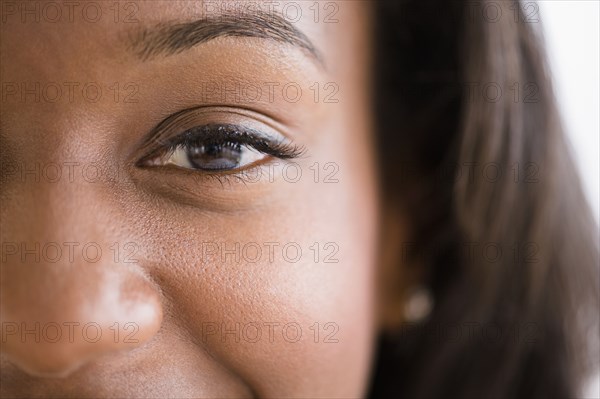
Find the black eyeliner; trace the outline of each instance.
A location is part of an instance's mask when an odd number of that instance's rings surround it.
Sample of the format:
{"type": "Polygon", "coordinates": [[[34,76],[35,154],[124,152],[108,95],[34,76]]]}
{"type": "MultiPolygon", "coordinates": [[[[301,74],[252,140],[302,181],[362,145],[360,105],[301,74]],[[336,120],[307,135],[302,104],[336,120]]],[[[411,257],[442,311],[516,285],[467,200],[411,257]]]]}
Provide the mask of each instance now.
{"type": "Polygon", "coordinates": [[[164,141],[162,150],[172,151],[181,146],[190,148],[207,144],[220,144],[222,145],[230,143],[248,146],[262,153],[281,159],[293,159],[302,156],[305,152],[304,147],[299,146],[281,141],[274,141],[267,138],[260,132],[254,129],[231,124],[208,124],[190,129],[175,137],[164,141]]]}

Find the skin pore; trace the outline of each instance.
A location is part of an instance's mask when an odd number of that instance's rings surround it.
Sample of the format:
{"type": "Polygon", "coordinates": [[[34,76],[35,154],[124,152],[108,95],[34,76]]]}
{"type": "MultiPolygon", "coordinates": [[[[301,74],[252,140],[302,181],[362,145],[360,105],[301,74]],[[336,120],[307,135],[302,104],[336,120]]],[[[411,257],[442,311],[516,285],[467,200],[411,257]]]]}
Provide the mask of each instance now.
{"type": "MultiPolygon", "coordinates": [[[[360,397],[367,388],[375,330],[375,293],[377,210],[370,89],[370,12],[368,2],[276,2],[294,18],[300,6],[301,17],[289,24],[302,35],[296,35],[276,18],[249,22],[248,30],[233,31],[225,16],[217,27],[202,28],[197,19],[218,18],[226,1],[190,2],[151,1],[135,3],[135,23],[123,23],[127,9],[115,21],[114,2],[100,2],[103,18],[87,22],[76,8],[73,22],[65,14],[60,21],[23,22],[19,7],[4,12],[0,42],[2,93],[0,136],[2,172],[0,193],[2,254],[0,315],[3,327],[0,396],[125,397],[360,397]],[[195,126],[232,126],[266,136],[271,149],[284,142],[293,159],[262,154],[252,156],[244,177],[239,171],[201,171],[185,168],[165,146],[195,126]],[[194,35],[203,37],[179,49],[167,46],[194,35]],[[327,4],[335,4],[335,18],[328,20],[327,4]],[[215,30],[229,27],[229,35],[214,35],[215,30]],[[81,327],[90,323],[97,326],[83,334],[81,327]],[[153,153],[153,163],[139,163],[153,153]],[[261,95],[247,87],[261,87],[261,95]],[[39,168],[39,176],[25,171],[39,168]],[[92,86],[102,87],[98,96],[92,86]]],[[[263,11],[273,9],[272,2],[256,2],[255,6],[263,11]]]]}

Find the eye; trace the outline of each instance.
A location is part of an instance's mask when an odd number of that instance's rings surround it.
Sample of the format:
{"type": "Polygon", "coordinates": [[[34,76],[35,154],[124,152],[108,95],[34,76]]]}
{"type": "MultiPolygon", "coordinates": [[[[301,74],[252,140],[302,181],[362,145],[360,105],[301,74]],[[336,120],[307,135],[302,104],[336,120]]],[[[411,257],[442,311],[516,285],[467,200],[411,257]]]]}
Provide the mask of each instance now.
{"type": "Polygon", "coordinates": [[[220,125],[212,124],[193,128],[169,140],[140,162],[140,166],[153,167],[172,165],[187,169],[212,172],[241,170],[264,160],[270,156],[282,159],[288,159],[300,156],[303,150],[279,138],[269,137],[255,130],[235,125],[220,125]]]}
{"type": "Polygon", "coordinates": [[[211,142],[187,143],[179,144],[149,162],[154,166],[158,166],[173,165],[189,169],[218,171],[231,170],[245,167],[267,157],[267,155],[261,153],[246,145],[243,145],[238,142],[227,141],[229,142],[211,142]]]}

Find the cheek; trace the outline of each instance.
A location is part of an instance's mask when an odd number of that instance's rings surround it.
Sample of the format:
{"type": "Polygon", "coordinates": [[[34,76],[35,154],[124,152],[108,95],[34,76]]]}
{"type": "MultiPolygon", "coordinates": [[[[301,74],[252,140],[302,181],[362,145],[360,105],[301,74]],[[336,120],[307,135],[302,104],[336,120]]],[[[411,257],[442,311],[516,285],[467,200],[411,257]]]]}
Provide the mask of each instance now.
{"type": "MultiPolygon", "coordinates": [[[[310,161],[289,169],[287,175],[275,175],[273,183],[261,183],[264,187],[256,192],[262,206],[244,207],[245,211],[207,214],[192,208],[181,209],[162,207],[160,212],[154,210],[152,225],[162,227],[139,226],[140,229],[155,229],[154,237],[162,237],[150,247],[156,250],[148,258],[157,260],[148,269],[159,279],[165,297],[171,299],[172,323],[184,324],[195,342],[238,375],[258,393],[265,396],[361,396],[366,384],[373,336],[373,290],[376,213],[372,171],[366,146],[356,141],[342,145],[333,145],[341,140],[333,134],[315,144],[310,161]],[[296,171],[302,171],[299,180],[296,171]]],[[[339,125],[332,124],[330,128],[350,134],[339,125]]],[[[252,195],[245,194],[246,201],[253,201],[252,195]]]]}

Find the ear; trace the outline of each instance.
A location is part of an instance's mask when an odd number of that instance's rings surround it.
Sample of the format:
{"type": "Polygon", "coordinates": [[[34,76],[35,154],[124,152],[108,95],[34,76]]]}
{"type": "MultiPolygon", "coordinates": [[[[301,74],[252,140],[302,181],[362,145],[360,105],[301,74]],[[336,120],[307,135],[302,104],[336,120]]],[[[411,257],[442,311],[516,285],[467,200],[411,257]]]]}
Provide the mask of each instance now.
{"type": "Polygon", "coordinates": [[[410,222],[402,208],[397,204],[389,204],[383,205],[383,214],[381,228],[379,270],[377,282],[378,301],[377,308],[378,325],[380,331],[393,331],[399,329],[404,319],[405,309],[408,293],[422,281],[423,271],[417,260],[408,259],[408,250],[413,244],[410,238],[410,222]]]}

